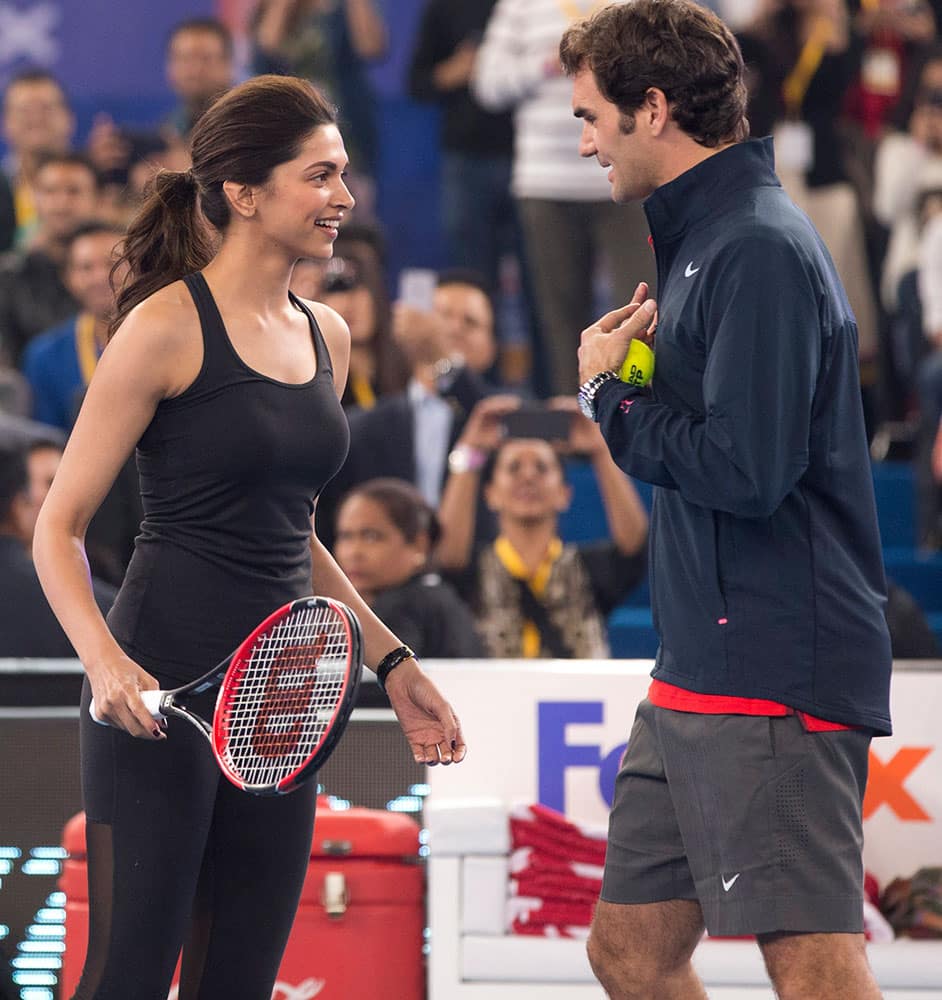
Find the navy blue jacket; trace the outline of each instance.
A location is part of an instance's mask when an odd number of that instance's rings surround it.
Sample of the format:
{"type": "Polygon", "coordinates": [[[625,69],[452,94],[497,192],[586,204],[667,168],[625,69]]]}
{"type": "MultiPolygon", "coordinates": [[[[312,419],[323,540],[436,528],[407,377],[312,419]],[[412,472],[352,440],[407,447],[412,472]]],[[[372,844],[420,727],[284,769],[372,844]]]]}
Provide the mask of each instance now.
{"type": "Polygon", "coordinates": [[[829,255],[809,220],[784,193],[774,172],[771,140],[753,140],[724,149],[657,190],[644,204],[657,254],[659,319],[654,380],[647,390],[609,382],[599,391],[599,422],[614,458],[626,473],[655,485],[650,534],[652,607],[660,644],[653,676],[694,692],[775,700],[825,719],[889,733],[890,642],[884,616],[885,580],[860,392],[855,321],[829,255]]]}

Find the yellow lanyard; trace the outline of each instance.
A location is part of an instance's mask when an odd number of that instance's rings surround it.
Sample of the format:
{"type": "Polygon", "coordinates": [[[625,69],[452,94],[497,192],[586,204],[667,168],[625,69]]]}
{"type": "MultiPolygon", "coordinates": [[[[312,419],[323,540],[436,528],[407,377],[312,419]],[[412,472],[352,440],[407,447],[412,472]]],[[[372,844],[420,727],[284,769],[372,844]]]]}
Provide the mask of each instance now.
{"type": "Polygon", "coordinates": [[[375,394],[369,380],[363,376],[355,375],[350,375],[350,382],[351,391],[358,406],[364,409],[370,409],[375,405],[376,399],[375,394]]]}
{"type": "Polygon", "coordinates": [[[84,384],[88,386],[96,368],[101,352],[95,333],[95,319],[91,314],[82,312],[77,316],[75,333],[77,357],[80,371],[84,384]]]}
{"type": "MultiPolygon", "coordinates": [[[[557,536],[552,539],[539,565],[531,574],[528,570],[521,557],[506,537],[500,535],[494,542],[494,551],[502,565],[513,578],[525,581],[537,598],[541,598],[547,587],[553,566],[562,552],[562,542],[557,536]]],[[[535,658],[539,656],[541,641],[538,629],[532,621],[526,620],[523,627],[522,640],[522,657],[527,658],[535,658]]]]}
{"type": "Polygon", "coordinates": [[[566,18],[570,21],[580,20],[589,17],[597,11],[608,4],[609,0],[593,0],[586,9],[576,0],[557,0],[558,5],[560,10],[566,18]]]}
{"type": "Polygon", "coordinates": [[[833,27],[829,19],[822,17],[816,19],[811,32],[801,51],[795,66],[782,84],[782,91],[788,118],[799,118],[800,108],[811,82],[823,59],[827,45],[832,36],[833,27]]]}
{"type": "Polygon", "coordinates": [[[38,226],[34,198],[31,186],[20,180],[16,180],[13,187],[14,210],[16,229],[15,242],[18,247],[24,247],[29,243],[38,226]]]}

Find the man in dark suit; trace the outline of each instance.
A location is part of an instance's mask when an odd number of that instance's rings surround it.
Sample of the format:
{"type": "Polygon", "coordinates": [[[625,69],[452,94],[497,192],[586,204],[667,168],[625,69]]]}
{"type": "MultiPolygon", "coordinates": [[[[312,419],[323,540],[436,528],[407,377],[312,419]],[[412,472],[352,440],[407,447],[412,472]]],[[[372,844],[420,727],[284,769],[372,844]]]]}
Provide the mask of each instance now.
{"type": "Polygon", "coordinates": [[[394,308],[393,335],[408,358],[412,375],[404,392],[380,397],[372,408],[350,410],[351,449],[344,467],[323,493],[318,505],[317,534],[330,548],[334,530],[333,520],[340,499],[350,488],[372,477],[393,477],[413,482],[433,508],[437,508],[448,469],[449,456],[471,409],[482,398],[495,390],[490,378],[496,353],[493,306],[483,279],[476,272],[457,269],[440,274],[431,313],[398,302],[394,308]]]}
{"type": "MultiPolygon", "coordinates": [[[[16,444],[0,444],[0,657],[28,657],[71,658],[76,654],[47,603],[30,556],[30,548],[38,507],[31,495],[27,459],[27,447],[16,444]]],[[[114,598],[113,589],[96,581],[94,587],[96,601],[104,614],[114,598]]]]}

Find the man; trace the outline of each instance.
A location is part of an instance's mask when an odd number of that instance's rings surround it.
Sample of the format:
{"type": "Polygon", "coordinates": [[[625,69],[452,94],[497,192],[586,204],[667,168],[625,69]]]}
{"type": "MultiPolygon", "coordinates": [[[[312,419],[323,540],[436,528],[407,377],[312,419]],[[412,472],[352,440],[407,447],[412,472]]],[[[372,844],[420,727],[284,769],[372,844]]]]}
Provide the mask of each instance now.
{"type": "Polygon", "coordinates": [[[132,203],[155,169],[155,163],[170,169],[185,169],[190,165],[186,142],[196,121],[216,98],[234,85],[235,77],[233,42],[231,34],[223,23],[213,17],[197,17],[182,21],[173,27],[167,41],[165,55],[165,73],[167,81],[178,103],[159,129],[140,131],[123,129],[106,112],[96,115],[86,146],[89,157],[103,177],[109,198],[115,202],[115,213],[121,213],[131,187],[132,203]]]}
{"type": "Polygon", "coordinates": [[[519,401],[505,396],[490,396],[473,408],[454,450],[464,460],[455,463],[444,489],[439,514],[442,534],[436,553],[441,570],[457,574],[456,581],[472,608],[489,655],[500,658],[597,658],[609,655],[606,618],[644,576],[648,517],[634,486],[614,463],[599,429],[579,413],[571,396],[553,400],[541,415],[542,428],[527,428],[518,436],[509,419],[519,401]],[[559,536],[559,519],[572,500],[561,456],[582,454],[590,461],[606,514],[610,537],[590,544],[564,544],[559,536]],[[497,535],[492,544],[474,546],[474,514],[481,496],[496,520],[497,535]],[[552,438],[549,430],[556,416],[564,417],[564,437],[552,438]]]}
{"type": "Polygon", "coordinates": [[[605,9],[568,31],[561,42],[561,63],[573,79],[572,110],[584,122],[579,151],[607,169],[614,201],[644,200],[660,273],[657,313],[643,286],[629,305],[584,331],[579,352],[580,402],[597,420],[617,464],[628,474],[656,484],[651,530],[652,604],[661,642],[647,699],[640,706],[616,786],[602,891],[589,944],[590,962],[613,1000],[693,1000],[706,996],[689,960],[705,926],[714,935],[755,934],[781,1000],[873,1000],[881,995],[866,961],[862,925],[862,805],[870,738],[890,732],[888,698],[891,656],[883,610],[885,585],[859,383],[854,319],[828,253],[810,223],[784,193],[773,171],[771,140],[747,141],[742,56],[728,28],[709,11],[687,0],[636,0],[605,9]],[[648,340],[657,314],[657,364],[650,388],[627,384],[617,377],[632,338],[648,340]]]}
{"type": "Polygon", "coordinates": [[[15,224],[15,240],[18,245],[26,245],[33,234],[38,223],[35,196],[36,173],[42,160],[49,155],[67,153],[71,147],[76,123],[66,95],[60,83],[53,75],[42,69],[29,69],[15,75],[6,87],[3,98],[3,138],[9,150],[3,167],[12,187],[15,224]]]}
{"type": "Polygon", "coordinates": [[[33,419],[70,432],[88,383],[107,342],[109,324],[115,305],[110,276],[115,260],[115,250],[124,233],[120,228],[106,221],[92,220],[81,224],[66,238],[63,274],[64,283],[80,310],[67,320],[33,339],[25,350],[22,368],[30,383],[33,399],[33,419]]]}
{"type": "Polygon", "coordinates": [[[181,139],[187,139],[196,121],[215,99],[234,85],[235,79],[233,41],[228,28],[218,20],[209,16],[184,20],[173,28],[167,41],[165,69],[167,80],[179,103],[168,123],[181,139]]]}
{"type": "Polygon", "coordinates": [[[571,394],[576,388],[572,357],[576,344],[575,333],[592,319],[599,275],[605,275],[615,302],[625,302],[634,286],[631,282],[643,279],[653,284],[654,266],[641,207],[629,203],[612,209],[604,176],[570,156],[578,131],[569,114],[568,85],[561,71],[557,49],[563,30],[591,7],[588,0],[497,0],[474,63],[470,90],[488,111],[512,110],[515,132],[512,189],[521,222],[527,270],[532,288],[537,334],[535,377],[539,395],[571,394]]]}
{"type": "MultiPolygon", "coordinates": [[[[41,498],[40,482],[31,483],[26,446],[0,443],[0,657],[74,657],[75,653],[46,601],[30,556],[30,547],[41,498]]],[[[115,595],[111,588],[94,581],[95,598],[103,614],[108,611],[115,595]]],[[[47,444],[36,440],[29,451],[56,450],[56,445],[51,440],[47,444]]]]}
{"type": "Polygon", "coordinates": [[[455,268],[441,273],[434,297],[434,309],[441,322],[449,355],[461,359],[476,375],[496,381],[495,366],[497,360],[498,346],[495,334],[495,311],[494,304],[480,274],[472,270],[455,268]]]}
{"type": "MultiPolygon", "coordinates": [[[[108,326],[115,304],[110,279],[116,247],[123,234],[121,229],[106,221],[92,220],[77,227],[67,239],[64,272],[65,283],[81,310],[64,323],[37,337],[29,344],[24,355],[23,368],[32,388],[34,419],[70,432],[98,360],[107,343],[108,326]]],[[[89,525],[86,540],[86,549],[93,573],[109,583],[119,586],[131,556],[143,514],[136,466],[132,456],[125,464],[89,525]]]]}
{"type": "Polygon", "coordinates": [[[79,153],[52,154],[42,160],[36,172],[34,188],[38,225],[30,250],[23,257],[12,257],[0,275],[0,358],[18,364],[24,348],[32,337],[74,314],[78,305],[62,280],[60,270],[64,262],[67,239],[78,224],[94,216],[98,207],[99,180],[97,172],[88,159],[79,153]]]}
{"type": "Polygon", "coordinates": [[[409,360],[412,375],[405,392],[380,399],[372,410],[351,414],[353,444],[348,462],[365,476],[394,475],[416,484],[429,504],[438,507],[449,451],[473,405],[490,391],[479,365],[487,366],[494,358],[494,315],[479,278],[476,283],[466,272],[444,272],[434,293],[432,314],[397,303],[394,311],[393,334],[409,360]],[[472,338],[463,330],[464,318],[470,315],[476,321],[472,338]],[[459,351],[460,345],[474,345],[467,358],[459,351]]]}
{"type": "Polygon", "coordinates": [[[506,251],[517,252],[517,219],[510,188],[513,141],[513,127],[510,113],[485,111],[470,92],[469,84],[480,41],[496,0],[426,0],[409,69],[409,88],[416,100],[437,102],[441,109],[442,217],[451,265],[471,267],[485,275],[491,293],[498,289],[500,256],[506,251]]]}
{"type": "Polygon", "coordinates": [[[351,448],[345,465],[327,487],[318,502],[318,532],[320,538],[333,538],[333,517],[338,501],[348,489],[372,477],[383,476],[405,479],[417,486],[428,504],[437,509],[447,471],[449,454],[472,407],[492,389],[475,365],[486,364],[495,356],[494,315],[481,278],[465,271],[443,272],[434,293],[432,313],[395,303],[392,334],[408,359],[410,374],[408,385],[402,392],[378,397],[373,408],[350,410],[351,448]],[[467,315],[475,317],[481,327],[470,338],[462,328],[467,315]],[[470,351],[467,359],[458,348],[463,345],[470,351]]]}

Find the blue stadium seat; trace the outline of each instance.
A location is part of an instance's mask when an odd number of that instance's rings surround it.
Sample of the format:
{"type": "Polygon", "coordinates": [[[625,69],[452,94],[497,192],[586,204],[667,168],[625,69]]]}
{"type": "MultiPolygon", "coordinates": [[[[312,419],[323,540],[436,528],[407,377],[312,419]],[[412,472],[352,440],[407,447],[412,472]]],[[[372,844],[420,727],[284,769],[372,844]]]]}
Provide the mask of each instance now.
{"type": "MultiPolygon", "coordinates": [[[[942,554],[924,554],[915,549],[915,495],[912,466],[908,463],[882,462],[873,465],[874,487],[887,576],[909,592],[923,609],[933,630],[942,643],[942,554]]],[[[567,479],[573,490],[573,503],[561,519],[561,535],[565,541],[584,542],[606,537],[608,533],[603,506],[590,463],[572,460],[566,464],[567,479]]],[[[609,628],[613,656],[628,658],[651,657],[656,653],[657,639],[651,620],[649,587],[645,581],[610,615],[609,628]]],[[[650,508],[652,490],[649,485],[635,482],[644,504],[650,508]]]]}

